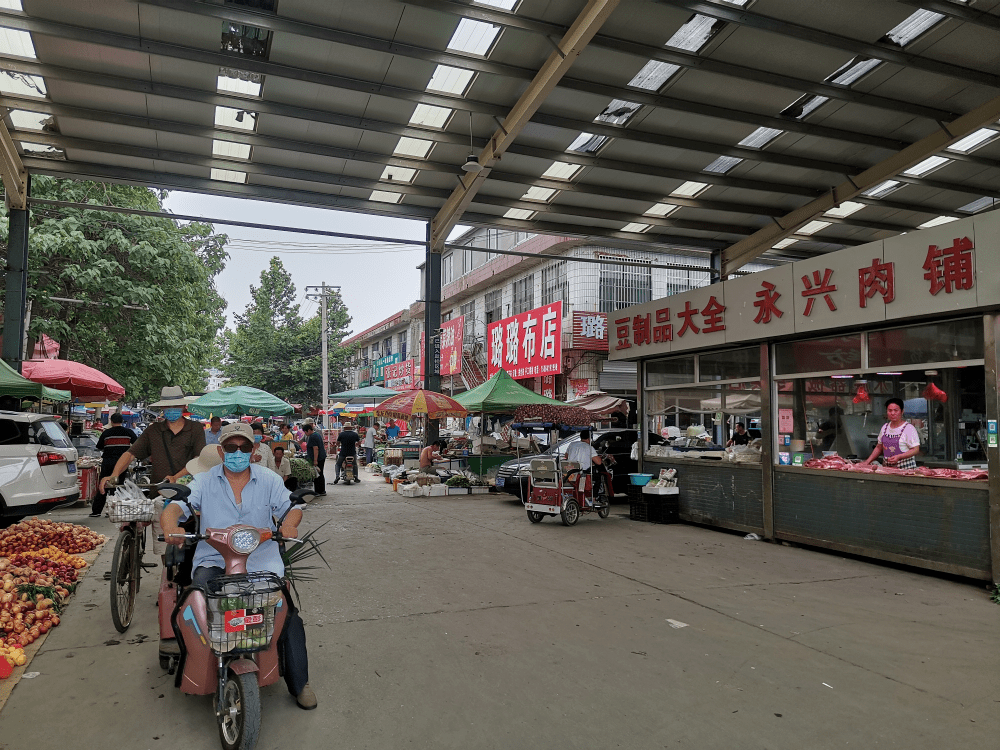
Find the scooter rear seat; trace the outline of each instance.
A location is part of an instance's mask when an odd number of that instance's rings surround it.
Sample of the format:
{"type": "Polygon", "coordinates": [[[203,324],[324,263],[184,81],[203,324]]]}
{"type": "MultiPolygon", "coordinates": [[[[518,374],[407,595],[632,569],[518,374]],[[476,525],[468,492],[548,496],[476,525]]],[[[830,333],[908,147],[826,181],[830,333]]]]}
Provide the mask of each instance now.
{"type": "Polygon", "coordinates": [[[529,464],[529,471],[531,475],[533,485],[540,487],[558,487],[558,477],[555,461],[550,459],[532,459],[529,464]]]}

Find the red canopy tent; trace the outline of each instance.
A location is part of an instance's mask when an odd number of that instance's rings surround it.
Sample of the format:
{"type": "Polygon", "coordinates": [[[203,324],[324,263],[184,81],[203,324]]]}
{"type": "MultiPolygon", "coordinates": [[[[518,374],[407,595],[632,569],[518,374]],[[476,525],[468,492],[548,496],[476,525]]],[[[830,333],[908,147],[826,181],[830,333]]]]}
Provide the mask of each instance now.
{"type": "Polygon", "coordinates": [[[74,398],[116,399],[124,396],[125,390],[119,383],[100,371],[78,362],[56,359],[41,359],[39,360],[27,360],[22,363],[22,373],[25,378],[51,387],[70,391],[74,398]]]}

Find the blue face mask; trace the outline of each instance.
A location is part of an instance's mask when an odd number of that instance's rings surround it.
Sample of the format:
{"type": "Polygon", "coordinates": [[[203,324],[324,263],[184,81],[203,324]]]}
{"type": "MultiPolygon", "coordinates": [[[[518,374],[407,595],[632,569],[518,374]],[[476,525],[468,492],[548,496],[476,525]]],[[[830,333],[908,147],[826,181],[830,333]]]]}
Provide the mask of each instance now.
{"type": "Polygon", "coordinates": [[[183,409],[179,408],[169,408],[163,410],[164,418],[169,422],[180,420],[183,414],[183,409]]]}
{"type": "Polygon", "coordinates": [[[262,435],[256,434],[254,434],[254,444],[259,443],[262,439],[262,435]]]}
{"type": "Polygon", "coordinates": [[[231,471],[237,473],[244,471],[250,466],[250,454],[237,451],[234,453],[225,453],[223,457],[224,466],[231,471]]]}

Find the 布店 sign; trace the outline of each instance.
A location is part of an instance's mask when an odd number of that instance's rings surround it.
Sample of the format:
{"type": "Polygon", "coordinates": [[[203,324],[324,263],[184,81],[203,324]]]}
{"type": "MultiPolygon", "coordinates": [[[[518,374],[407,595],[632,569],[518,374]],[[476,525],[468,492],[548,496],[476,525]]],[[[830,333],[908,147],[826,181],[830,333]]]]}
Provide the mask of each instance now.
{"type": "Polygon", "coordinates": [[[621,360],[797,334],[818,335],[833,329],[862,327],[926,315],[960,313],[979,308],[1000,307],[1000,216],[986,214],[819,256],[609,313],[610,360],[621,360]]]}
{"type": "Polygon", "coordinates": [[[403,391],[404,390],[410,390],[415,388],[414,367],[414,362],[411,358],[407,360],[386,366],[385,371],[385,387],[391,390],[403,391]]]}
{"type": "Polygon", "coordinates": [[[377,382],[383,380],[385,376],[384,374],[385,368],[389,365],[400,362],[400,354],[399,352],[382,357],[374,361],[372,365],[372,381],[377,382]]]}
{"type": "Polygon", "coordinates": [[[487,331],[487,340],[489,345],[488,378],[501,369],[505,369],[512,378],[519,379],[559,374],[562,370],[562,300],[557,302],[489,324],[487,331]]]}

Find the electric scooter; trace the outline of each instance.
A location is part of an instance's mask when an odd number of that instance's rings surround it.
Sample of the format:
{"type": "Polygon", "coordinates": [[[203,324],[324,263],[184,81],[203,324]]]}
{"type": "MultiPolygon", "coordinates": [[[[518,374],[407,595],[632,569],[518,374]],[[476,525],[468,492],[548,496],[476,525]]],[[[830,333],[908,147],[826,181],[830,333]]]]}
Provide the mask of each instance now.
{"type": "Polygon", "coordinates": [[[355,463],[356,457],[352,455],[344,456],[341,468],[341,476],[345,485],[349,485],[353,482],[357,481],[355,470],[355,463]]]}
{"type": "MultiPolygon", "coordinates": [[[[172,545],[159,595],[159,618],[161,641],[175,639],[178,652],[160,651],[160,666],[175,676],[175,684],[184,694],[215,695],[215,708],[221,743],[225,750],[252,750],[257,741],[261,722],[260,688],[277,682],[281,675],[279,644],[290,610],[291,600],[286,582],[270,572],[246,572],[246,560],[259,545],[267,540],[286,541],[279,532],[240,524],[228,527],[182,534],[187,545],[183,551],[172,545]],[[225,574],[209,581],[204,588],[190,585],[190,562],[195,544],[204,540],[221,554],[225,562],[225,574]]],[[[187,486],[169,484],[160,486],[159,494],[170,500],[182,502],[191,494],[187,486]]],[[[304,503],[315,491],[305,488],[291,494],[291,508],[304,503]]],[[[275,524],[279,530],[287,511],[275,524]]]]}

